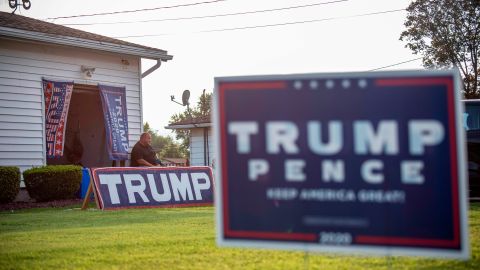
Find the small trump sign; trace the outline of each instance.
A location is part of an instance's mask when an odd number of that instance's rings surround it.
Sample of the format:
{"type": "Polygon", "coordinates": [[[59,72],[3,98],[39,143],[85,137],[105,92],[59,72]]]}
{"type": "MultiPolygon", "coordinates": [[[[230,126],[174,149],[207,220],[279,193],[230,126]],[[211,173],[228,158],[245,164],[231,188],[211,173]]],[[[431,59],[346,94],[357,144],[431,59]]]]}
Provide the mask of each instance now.
{"type": "Polygon", "coordinates": [[[92,175],[99,208],[106,209],[169,207],[208,206],[213,204],[213,179],[210,167],[196,167],[126,167],[94,168],[91,173],[92,175]]]}
{"type": "Polygon", "coordinates": [[[220,245],[282,248],[307,250],[394,255],[417,255],[468,259],[469,251],[467,235],[466,190],[464,135],[461,126],[460,84],[458,73],[454,71],[404,71],[398,72],[316,74],[215,78],[215,121],[219,165],[216,172],[218,181],[216,198],[217,220],[217,238],[220,245]]]}

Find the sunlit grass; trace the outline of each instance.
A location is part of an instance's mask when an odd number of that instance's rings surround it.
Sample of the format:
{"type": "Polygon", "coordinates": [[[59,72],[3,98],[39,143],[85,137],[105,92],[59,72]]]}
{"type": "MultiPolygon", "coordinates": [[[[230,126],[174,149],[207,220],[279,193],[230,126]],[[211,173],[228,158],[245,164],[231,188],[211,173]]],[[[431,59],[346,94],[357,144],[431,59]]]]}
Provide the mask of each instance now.
{"type": "Polygon", "coordinates": [[[214,212],[213,207],[201,208],[165,209],[142,209],[115,211],[105,211],[93,210],[81,211],[77,208],[49,209],[34,209],[17,211],[0,212],[0,269],[173,269],[450,269],[480,269],[480,203],[475,203],[470,206],[470,239],[472,247],[472,259],[468,261],[442,260],[435,259],[340,256],[331,254],[321,254],[298,252],[232,248],[218,248],[215,243],[214,212]]]}

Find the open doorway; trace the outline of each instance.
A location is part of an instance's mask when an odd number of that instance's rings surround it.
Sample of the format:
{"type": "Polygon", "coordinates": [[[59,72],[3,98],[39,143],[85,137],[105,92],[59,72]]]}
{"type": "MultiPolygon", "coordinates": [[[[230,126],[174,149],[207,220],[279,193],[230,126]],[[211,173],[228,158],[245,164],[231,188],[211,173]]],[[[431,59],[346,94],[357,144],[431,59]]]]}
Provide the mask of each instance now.
{"type": "Polygon", "coordinates": [[[90,85],[75,84],[73,90],[67,117],[67,123],[65,133],[64,154],[62,158],[47,159],[47,165],[70,164],[80,165],[84,167],[107,167],[111,165],[106,147],[105,127],[101,99],[98,87],[90,85]]]}

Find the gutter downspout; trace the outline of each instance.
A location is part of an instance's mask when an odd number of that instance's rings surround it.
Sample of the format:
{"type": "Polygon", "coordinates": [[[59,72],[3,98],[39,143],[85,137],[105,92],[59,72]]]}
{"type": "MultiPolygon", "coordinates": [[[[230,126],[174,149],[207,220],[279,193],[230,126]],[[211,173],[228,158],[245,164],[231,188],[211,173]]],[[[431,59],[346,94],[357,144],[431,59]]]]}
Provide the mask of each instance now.
{"type": "Polygon", "coordinates": [[[141,77],[142,79],[147,76],[153,72],[161,66],[161,59],[157,59],[157,63],[153,66],[141,74],[141,77]]]}
{"type": "Polygon", "coordinates": [[[203,152],[204,156],[204,166],[208,166],[207,155],[207,151],[208,151],[207,147],[208,143],[207,142],[208,138],[206,134],[207,129],[205,128],[203,128],[203,135],[204,143],[203,147],[204,153],[203,152]]]}

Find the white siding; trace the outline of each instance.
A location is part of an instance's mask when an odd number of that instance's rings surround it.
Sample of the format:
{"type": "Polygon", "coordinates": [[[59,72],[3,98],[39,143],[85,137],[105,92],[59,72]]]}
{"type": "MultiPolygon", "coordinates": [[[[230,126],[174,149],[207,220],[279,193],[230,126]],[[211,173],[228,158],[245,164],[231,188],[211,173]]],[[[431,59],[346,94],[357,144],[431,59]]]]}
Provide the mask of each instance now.
{"type": "Polygon", "coordinates": [[[142,126],[140,94],[141,89],[140,74],[140,61],[138,57],[108,53],[99,51],[36,43],[29,43],[0,38],[0,166],[5,165],[19,166],[22,171],[33,166],[40,166],[46,164],[44,138],[43,95],[41,87],[42,77],[55,80],[72,80],[77,84],[87,84],[91,85],[102,84],[126,87],[129,133],[129,140],[131,148],[139,138],[142,126]],[[82,65],[96,68],[91,80],[85,80],[81,71],[82,65]],[[122,65],[122,59],[127,60],[130,64],[122,65]]]}
{"type": "Polygon", "coordinates": [[[214,155],[214,145],[211,128],[208,128],[208,164],[205,164],[205,154],[204,129],[202,128],[191,129],[190,146],[190,162],[191,166],[202,166],[206,165],[211,166],[215,158],[214,155]]]}

